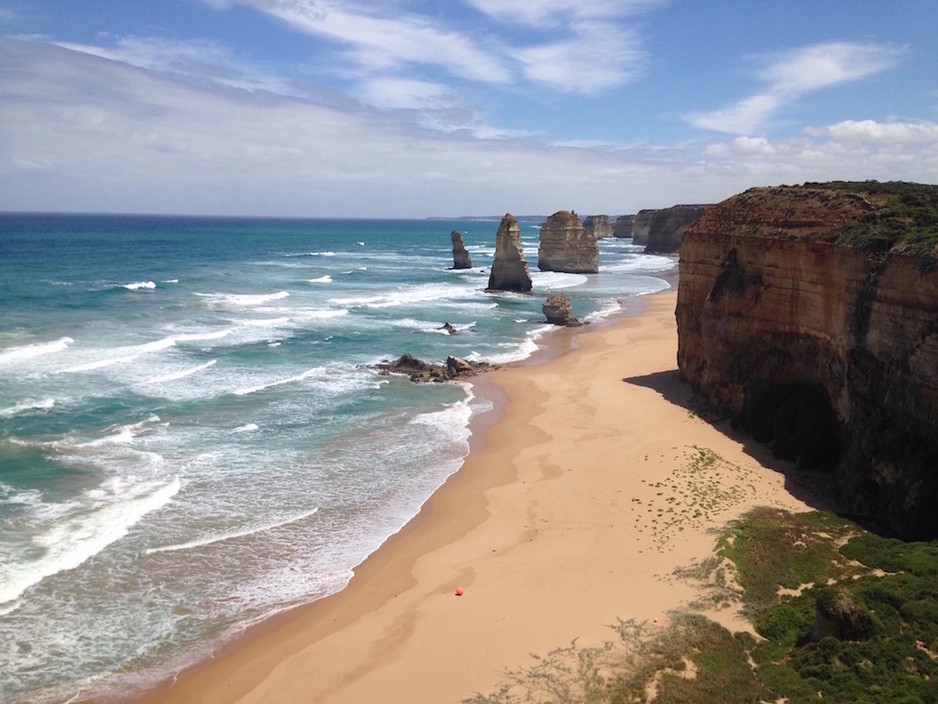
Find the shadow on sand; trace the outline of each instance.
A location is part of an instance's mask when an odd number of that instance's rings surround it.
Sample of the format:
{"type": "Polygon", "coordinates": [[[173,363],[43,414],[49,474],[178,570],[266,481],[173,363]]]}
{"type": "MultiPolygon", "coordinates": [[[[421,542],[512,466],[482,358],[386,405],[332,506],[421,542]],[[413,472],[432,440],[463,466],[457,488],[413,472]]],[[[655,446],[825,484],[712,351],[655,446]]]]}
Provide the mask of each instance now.
{"type": "Polygon", "coordinates": [[[677,369],[622,379],[625,383],[650,389],[661,395],[668,402],[686,409],[690,413],[706,422],[719,432],[742,445],[744,452],[765,467],[782,474],[785,478],[785,489],[793,496],[816,510],[836,512],[846,518],[856,519],[838,511],[834,495],[833,481],[830,472],[822,469],[807,469],[774,457],[770,448],[758,442],[733,426],[729,419],[711,410],[703,397],[696,393],[690,385],[682,379],[677,369]]]}

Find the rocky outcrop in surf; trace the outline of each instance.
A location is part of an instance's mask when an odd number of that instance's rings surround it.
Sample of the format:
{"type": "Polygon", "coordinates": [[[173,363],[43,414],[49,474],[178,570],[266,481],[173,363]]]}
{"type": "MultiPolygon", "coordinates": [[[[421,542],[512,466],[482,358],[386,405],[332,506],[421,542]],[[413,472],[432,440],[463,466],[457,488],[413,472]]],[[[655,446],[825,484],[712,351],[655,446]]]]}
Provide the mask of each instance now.
{"type": "Polygon", "coordinates": [[[470,256],[464,244],[463,235],[454,229],[451,233],[452,248],[454,263],[452,268],[456,270],[469,269],[472,267],[470,256]]]}
{"type": "Polygon", "coordinates": [[[684,235],[680,256],[677,317],[679,371],[711,404],[761,441],[771,445],[776,456],[804,465],[829,467],[845,510],[865,516],[899,535],[920,538],[938,538],[938,515],[933,508],[938,498],[938,187],[904,183],[836,183],[751,189],[710,208],[684,235]]]}
{"type": "Polygon", "coordinates": [[[502,218],[496,236],[495,253],[486,291],[496,291],[531,292],[532,282],[528,266],[524,258],[520,240],[520,230],[517,219],[509,213],[502,218]]]}
{"type": "Polygon", "coordinates": [[[574,327],[584,325],[575,317],[571,300],[566,294],[560,293],[554,293],[549,295],[542,306],[542,310],[548,323],[561,326],[574,327]]]}
{"type": "Polygon", "coordinates": [[[485,362],[477,362],[451,356],[448,357],[445,364],[437,364],[426,362],[410,354],[406,353],[394,361],[384,361],[376,365],[379,373],[385,376],[395,374],[405,375],[415,382],[441,382],[457,380],[471,377],[484,372],[498,368],[498,365],[485,362]]]}
{"type": "Polygon", "coordinates": [[[538,255],[538,269],[544,271],[575,273],[598,273],[599,253],[596,237],[583,226],[574,211],[558,211],[549,217],[541,228],[538,255]]]}

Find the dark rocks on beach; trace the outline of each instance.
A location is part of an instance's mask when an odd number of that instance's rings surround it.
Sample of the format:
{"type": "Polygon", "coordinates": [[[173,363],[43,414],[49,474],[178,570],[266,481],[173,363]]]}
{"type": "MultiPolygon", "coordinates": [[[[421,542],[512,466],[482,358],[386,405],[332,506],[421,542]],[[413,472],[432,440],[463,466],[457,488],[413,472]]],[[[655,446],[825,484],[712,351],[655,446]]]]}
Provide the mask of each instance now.
{"type": "Polygon", "coordinates": [[[526,293],[531,291],[532,283],[528,266],[524,258],[520,240],[520,229],[516,218],[508,212],[503,218],[497,231],[494,260],[492,265],[487,288],[488,291],[509,291],[526,293]]]}
{"type": "Polygon", "coordinates": [[[392,361],[383,361],[376,366],[381,375],[401,374],[409,377],[412,382],[442,382],[468,378],[487,371],[496,370],[499,366],[485,362],[475,362],[451,356],[447,358],[445,365],[435,364],[423,361],[406,352],[399,359],[392,361]]]}
{"type": "Polygon", "coordinates": [[[462,234],[454,229],[451,233],[452,248],[454,263],[452,268],[457,270],[462,269],[468,269],[472,267],[470,255],[465,247],[462,234]]]}
{"type": "Polygon", "coordinates": [[[570,298],[566,295],[561,293],[554,293],[549,296],[543,304],[542,309],[548,323],[564,326],[571,327],[579,326],[585,324],[576,319],[570,298]]]}

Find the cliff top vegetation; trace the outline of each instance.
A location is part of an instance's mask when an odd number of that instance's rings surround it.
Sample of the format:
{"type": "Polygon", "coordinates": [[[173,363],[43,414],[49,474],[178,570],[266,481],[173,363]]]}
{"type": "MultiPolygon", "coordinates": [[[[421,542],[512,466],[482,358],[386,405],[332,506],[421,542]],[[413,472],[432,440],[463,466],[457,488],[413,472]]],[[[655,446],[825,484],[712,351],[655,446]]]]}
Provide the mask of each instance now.
{"type": "Polygon", "coordinates": [[[698,234],[708,237],[738,236],[825,242],[866,249],[876,252],[898,252],[915,255],[938,256],[938,186],[906,182],[848,181],[834,181],[823,183],[810,182],[800,185],[750,188],[710,208],[684,236],[698,234]]]}
{"type": "Polygon", "coordinates": [[[803,187],[862,197],[875,208],[857,222],[846,224],[837,231],[839,243],[882,251],[891,250],[922,254],[930,252],[938,246],[938,185],[933,185],[904,182],[882,182],[872,181],[856,182],[835,181],[824,183],[806,183],[803,187]]]}

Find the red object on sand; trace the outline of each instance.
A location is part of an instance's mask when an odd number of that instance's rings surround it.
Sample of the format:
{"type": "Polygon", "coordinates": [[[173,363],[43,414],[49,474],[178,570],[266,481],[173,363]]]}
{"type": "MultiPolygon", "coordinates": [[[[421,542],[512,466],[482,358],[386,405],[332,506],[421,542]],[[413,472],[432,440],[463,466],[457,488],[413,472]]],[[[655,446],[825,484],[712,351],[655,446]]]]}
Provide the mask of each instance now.
{"type": "Polygon", "coordinates": [[[455,595],[457,596],[461,596],[465,593],[462,587],[457,587],[455,591],[455,595]]]}

